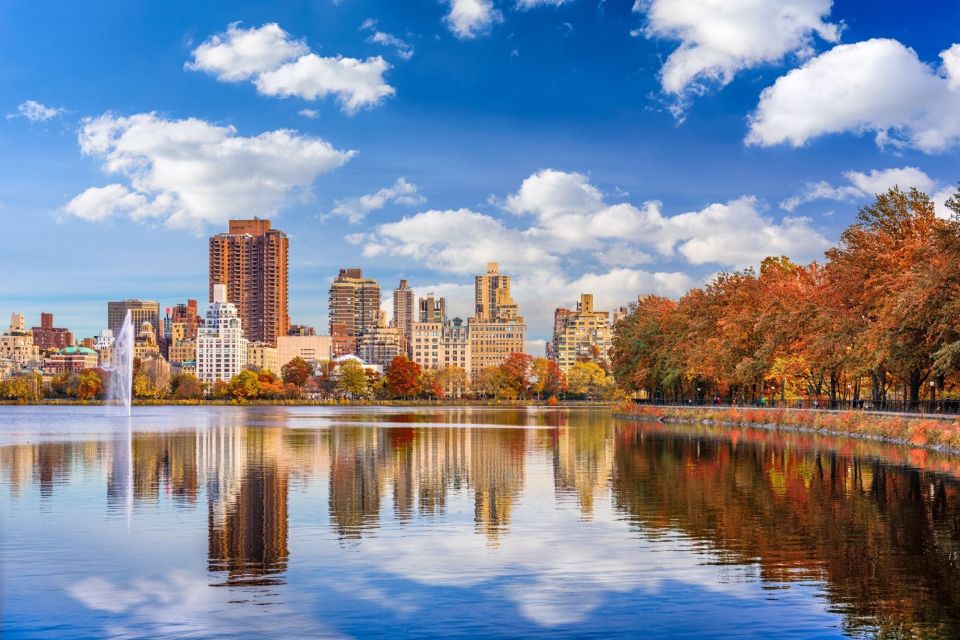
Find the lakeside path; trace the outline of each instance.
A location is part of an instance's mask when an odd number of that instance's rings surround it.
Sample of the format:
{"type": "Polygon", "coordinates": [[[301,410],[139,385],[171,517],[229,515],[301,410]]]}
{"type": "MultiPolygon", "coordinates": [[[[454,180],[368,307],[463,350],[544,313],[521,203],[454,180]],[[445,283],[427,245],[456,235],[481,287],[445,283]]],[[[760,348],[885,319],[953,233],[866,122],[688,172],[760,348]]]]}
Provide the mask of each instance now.
{"type": "Polygon", "coordinates": [[[668,406],[621,404],[613,409],[614,416],[622,419],[653,420],[664,422],[690,422],[714,425],[748,427],[770,430],[790,430],[876,441],[952,454],[960,456],[960,417],[931,414],[897,413],[854,410],[797,409],[717,406],[668,406]]]}

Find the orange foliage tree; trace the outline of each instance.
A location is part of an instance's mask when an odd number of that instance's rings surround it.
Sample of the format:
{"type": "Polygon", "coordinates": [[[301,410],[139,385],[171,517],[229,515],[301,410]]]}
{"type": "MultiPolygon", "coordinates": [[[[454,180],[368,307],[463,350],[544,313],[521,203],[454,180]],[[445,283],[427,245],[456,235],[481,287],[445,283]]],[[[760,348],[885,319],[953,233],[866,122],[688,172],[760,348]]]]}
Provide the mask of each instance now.
{"type": "Polygon", "coordinates": [[[719,396],[729,400],[824,398],[832,405],[841,399],[885,403],[892,388],[909,406],[917,406],[930,380],[930,394],[950,392],[960,369],[960,195],[947,201],[955,220],[938,218],[931,198],[915,189],[904,191],[894,187],[860,210],[855,223],[843,232],[837,245],[827,251],[823,262],[799,266],[785,257],[767,257],[758,269],[719,274],[704,287],[691,290],[678,301],[644,295],[615,326],[611,353],[614,377],[624,390],[645,392],[652,398],[666,401],[719,396]]]}

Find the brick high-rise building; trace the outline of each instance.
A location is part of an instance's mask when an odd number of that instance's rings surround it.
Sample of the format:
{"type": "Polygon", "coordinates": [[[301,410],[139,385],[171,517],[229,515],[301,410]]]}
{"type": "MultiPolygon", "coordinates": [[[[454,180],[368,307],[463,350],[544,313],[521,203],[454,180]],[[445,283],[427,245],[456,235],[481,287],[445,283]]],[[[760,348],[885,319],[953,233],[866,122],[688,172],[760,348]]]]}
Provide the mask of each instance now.
{"type": "Polygon", "coordinates": [[[199,327],[202,325],[202,319],[198,312],[198,304],[196,300],[192,299],[188,299],[186,303],[180,303],[171,308],[166,308],[166,318],[164,324],[164,337],[170,338],[172,334],[172,325],[178,323],[183,325],[183,339],[196,339],[199,327]]]}
{"type": "Polygon", "coordinates": [[[290,323],[288,313],[288,256],[289,242],[285,233],[272,228],[269,220],[255,218],[251,220],[229,220],[229,231],[212,236],[209,242],[209,291],[212,300],[215,284],[226,285],[227,300],[237,307],[245,337],[249,340],[276,346],[278,336],[286,336],[290,323]]]}
{"type": "Polygon", "coordinates": [[[365,330],[372,329],[377,326],[380,312],[380,287],[376,280],[371,278],[364,278],[361,269],[341,269],[337,278],[331,285],[329,292],[329,318],[333,357],[337,357],[348,354],[358,355],[360,337],[365,330]]]}
{"type": "Polygon", "coordinates": [[[414,321],[414,292],[409,286],[407,280],[401,279],[399,285],[393,292],[393,325],[398,328],[403,339],[402,350],[406,355],[410,355],[410,343],[412,335],[412,328],[414,321]]]}
{"type": "Polygon", "coordinates": [[[54,327],[54,318],[52,313],[43,312],[41,315],[41,325],[38,327],[32,327],[33,343],[38,347],[40,352],[51,350],[59,350],[73,345],[73,335],[68,329],[54,327]]]}
{"type": "Polygon", "coordinates": [[[555,309],[553,337],[547,356],[556,361],[563,372],[567,373],[579,361],[592,361],[602,365],[609,363],[609,350],[611,346],[611,328],[609,320],[609,312],[594,310],[593,294],[582,294],[575,310],[560,308],[555,309]]]}
{"type": "Polygon", "coordinates": [[[122,325],[129,309],[134,333],[138,332],[143,322],[149,322],[154,329],[162,328],[159,303],[154,301],[134,299],[119,301],[111,301],[107,303],[107,328],[116,336],[120,335],[122,325]]]}

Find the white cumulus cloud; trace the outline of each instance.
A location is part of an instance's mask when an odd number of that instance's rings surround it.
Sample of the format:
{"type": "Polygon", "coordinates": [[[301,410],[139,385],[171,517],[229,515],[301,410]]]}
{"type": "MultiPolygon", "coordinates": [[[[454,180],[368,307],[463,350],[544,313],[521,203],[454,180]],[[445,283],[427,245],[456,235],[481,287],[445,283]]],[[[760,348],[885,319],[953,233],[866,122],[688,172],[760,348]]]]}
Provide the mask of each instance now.
{"type": "Polygon", "coordinates": [[[667,58],[659,75],[664,92],[678,96],[689,92],[700,93],[706,89],[707,83],[728,84],[738,72],[764,64],[776,63],[791,54],[804,58],[811,55],[816,36],[828,42],[836,42],[839,38],[840,27],[827,21],[833,0],[636,0],[634,10],[645,14],[648,22],[641,32],[649,38],[659,38],[679,41],[679,45],[667,58]]]}
{"type": "Polygon", "coordinates": [[[49,107],[35,100],[27,100],[17,106],[17,111],[7,115],[7,120],[11,119],[21,117],[33,122],[42,122],[50,120],[64,113],[65,109],[57,107],[49,107]]]}
{"type": "MultiPolygon", "coordinates": [[[[728,269],[755,265],[768,255],[787,255],[799,261],[818,257],[830,242],[806,218],[790,216],[777,220],[767,215],[754,197],[746,196],[723,203],[715,203],[695,211],[666,216],[660,202],[648,201],[639,206],[626,202],[608,204],[603,194],[584,174],[546,169],[526,177],[517,191],[503,199],[503,208],[515,215],[503,219],[469,209],[431,210],[404,217],[399,221],[383,224],[370,233],[351,235],[351,241],[363,245],[364,256],[396,256],[417,262],[434,271],[460,278],[483,272],[487,261],[499,261],[502,270],[513,275],[514,293],[533,336],[549,334],[553,310],[559,300],[575,301],[581,292],[594,293],[600,308],[612,309],[628,303],[644,292],[677,297],[699,281],[684,270],[640,269],[636,266],[654,262],[656,254],[665,260],[697,266],[712,264],[728,269]]],[[[469,313],[469,291],[463,294],[461,313],[469,313]]]]}
{"type": "Polygon", "coordinates": [[[167,120],[152,112],[123,117],[108,113],[98,117],[85,119],[78,136],[81,152],[100,161],[105,174],[125,178],[127,183],[89,189],[70,201],[63,209],[64,213],[90,220],[99,220],[123,213],[138,221],[151,216],[162,219],[168,226],[198,230],[207,224],[219,224],[231,217],[275,214],[293,190],[309,188],[318,176],[344,164],[355,152],[336,150],[328,142],[287,130],[268,131],[252,137],[239,136],[234,127],[218,126],[200,119],[167,120]]]}
{"type": "Polygon", "coordinates": [[[381,189],[374,193],[352,198],[337,200],[331,214],[343,217],[353,224],[359,223],[370,213],[383,208],[390,203],[402,205],[416,205],[424,202],[425,198],[419,194],[417,186],[400,177],[392,186],[381,189]]]}
{"type": "Polygon", "coordinates": [[[238,22],[229,25],[225,33],[212,36],[192,51],[193,61],[186,64],[187,69],[209,73],[221,80],[234,82],[246,80],[263,72],[277,68],[284,64],[309,53],[309,48],[304,41],[291,39],[288,33],[275,23],[269,23],[257,28],[241,29],[238,22]]]}
{"type": "Polygon", "coordinates": [[[848,183],[836,186],[826,181],[807,183],[799,193],[786,199],[780,203],[780,207],[791,212],[801,205],[819,200],[831,200],[859,204],[867,204],[872,201],[875,195],[883,193],[896,186],[905,191],[915,188],[931,196],[935,203],[937,215],[944,218],[950,217],[953,213],[945,207],[946,200],[956,192],[956,188],[942,184],[920,169],[910,166],[880,170],[872,170],[868,172],[849,171],[842,174],[848,183]]]}
{"type": "Polygon", "coordinates": [[[123,185],[115,183],[102,187],[91,187],[69,201],[63,208],[64,212],[87,221],[99,221],[118,215],[126,215],[138,221],[150,216],[152,212],[147,199],[142,195],[133,193],[123,185]]]}
{"type": "Polygon", "coordinates": [[[534,174],[524,180],[519,191],[506,199],[506,208],[513,213],[534,215],[536,222],[525,233],[557,251],[611,248],[622,255],[633,249],[632,259],[642,258],[636,247],[648,246],[667,258],[678,252],[691,264],[716,263],[723,266],[738,268],[756,264],[766,256],[786,254],[798,259],[813,258],[830,244],[805,218],[788,217],[778,222],[763,215],[755,198],[747,196],[724,203],[714,203],[701,210],[670,216],[665,215],[659,202],[649,201],[638,207],[630,203],[606,204],[601,192],[582,174],[547,169],[534,174]]]}
{"type": "Polygon", "coordinates": [[[243,29],[235,23],[230,25],[225,33],[215,35],[194,49],[192,62],[185,64],[188,69],[209,73],[226,82],[252,80],[260,94],[283,97],[296,96],[310,101],[329,96],[336,96],[344,111],[352,113],[361,108],[373,106],[395,93],[395,89],[384,81],[384,75],[391,67],[381,56],[375,56],[363,60],[342,56],[322,57],[312,52],[304,41],[294,39],[276,23],[269,23],[257,28],[243,29]]]}
{"type": "Polygon", "coordinates": [[[369,256],[387,253],[419,261],[434,270],[464,275],[481,272],[488,261],[499,261],[505,268],[515,270],[555,264],[556,260],[540,243],[529,242],[524,232],[506,227],[502,222],[488,215],[465,209],[452,210],[430,210],[406,217],[398,221],[380,225],[376,239],[365,246],[365,254],[369,256]]]}
{"type": "Polygon", "coordinates": [[[492,0],[447,0],[450,6],[449,12],[445,16],[444,21],[447,26],[456,37],[462,39],[472,39],[489,32],[494,25],[503,21],[503,16],[495,7],[492,0]]]}
{"type": "Polygon", "coordinates": [[[786,74],[762,92],[758,107],[751,117],[747,143],[764,146],[787,143],[798,148],[813,139],[828,134],[845,132],[874,133],[878,144],[916,148],[927,153],[943,152],[960,142],[960,60],[960,50],[956,45],[941,53],[943,64],[940,72],[919,59],[915,51],[892,39],[873,39],[853,44],[839,45],[786,74]]]}

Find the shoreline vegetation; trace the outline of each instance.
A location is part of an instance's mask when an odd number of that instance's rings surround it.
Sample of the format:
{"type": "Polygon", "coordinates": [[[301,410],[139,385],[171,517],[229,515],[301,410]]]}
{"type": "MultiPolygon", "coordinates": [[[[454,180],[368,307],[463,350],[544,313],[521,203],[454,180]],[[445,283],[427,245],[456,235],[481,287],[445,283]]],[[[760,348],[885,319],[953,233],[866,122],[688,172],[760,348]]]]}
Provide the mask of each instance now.
{"type": "Polygon", "coordinates": [[[620,404],[613,408],[613,417],[622,419],[655,421],[667,423],[689,423],[702,425],[810,433],[861,440],[868,440],[960,456],[960,417],[953,419],[926,414],[893,414],[864,411],[841,411],[771,408],[692,406],[667,406],[620,404]]]}
{"type": "Polygon", "coordinates": [[[939,218],[932,198],[914,188],[906,192],[894,187],[858,212],[856,222],[841,233],[838,243],[826,250],[823,259],[804,265],[781,255],[764,258],[757,272],[753,267],[718,274],[702,287],[691,289],[677,300],[644,294],[614,326],[611,354],[613,374],[623,392],[661,404],[792,405],[798,402],[833,407],[843,404],[900,407],[913,413],[922,408],[957,407],[960,398],[960,191],[944,203],[951,218],[939,218]]]}

